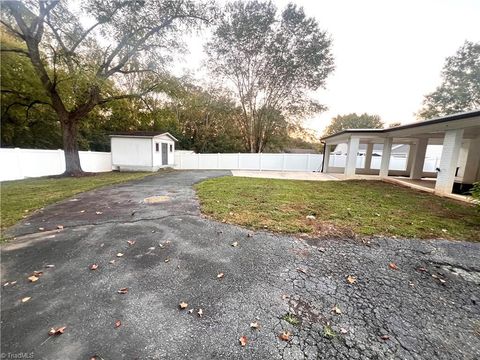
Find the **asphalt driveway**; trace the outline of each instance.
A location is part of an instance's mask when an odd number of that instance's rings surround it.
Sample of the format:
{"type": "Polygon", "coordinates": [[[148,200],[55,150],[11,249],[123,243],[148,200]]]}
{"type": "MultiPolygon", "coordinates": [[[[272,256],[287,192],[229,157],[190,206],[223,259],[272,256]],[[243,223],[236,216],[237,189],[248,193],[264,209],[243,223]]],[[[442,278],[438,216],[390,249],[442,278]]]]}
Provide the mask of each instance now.
{"type": "Polygon", "coordinates": [[[25,353],[35,359],[273,359],[480,359],[480,243],[379,239],[369,241],[304,239],[247,230],[201,217],[192,184],[206,178],[230,174],[217,171],[183,171],[151,176],[142,180],[91,191],[46,208],[9,230],[17,239],[2,247],[1,346],[2,358],[14,358],[15,354],[25,353]],[[64,327],[64,334],[48,337],[49,329],[64,327]],[[27,279],[35,271],[44,272],[35,283],[27,279]],[[245,335],[248,343],[243,348],[238,341],[245,335]],[[178,307],[181,301],[189,304],[183,311],[178,307]],[[287,331],[288,342],[278,338],[287,331]],[[121,288],[129,288],[126,294],[117,293],[121,288]],[[152,203],[145,203],[145,199],[153,196],[152,203]],[[99,264],[96,270],[89,269],[92,264],[99,264]],[[257,323],[259,328],[251,328],[251,323],[257,323]]]}

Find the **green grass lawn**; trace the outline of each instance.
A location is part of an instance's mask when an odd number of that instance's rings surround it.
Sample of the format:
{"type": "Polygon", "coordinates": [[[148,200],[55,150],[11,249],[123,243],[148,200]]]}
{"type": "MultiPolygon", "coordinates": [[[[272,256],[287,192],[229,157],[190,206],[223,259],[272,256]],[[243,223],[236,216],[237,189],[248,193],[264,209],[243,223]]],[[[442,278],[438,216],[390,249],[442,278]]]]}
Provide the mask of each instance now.
{"type": "Polygon", "coordinates": [[[323,182],[261,179],[234,177],[224,177],[205,181],[196,185],[203,212],[218,220],[241,225],[255,229],[265,228],[274,231],[290,233],[307,233],[323,236],[382,235],[417,238],[441,238],[480,241],[480,210],[468,204],[403,187],[378,181],[329,181],[323,182]],[[316,216],[314,220],[306,219],[308,215],[316,216]]]}
{"type": "Polygon", "coordinates": [[[142,172],[132,173],[109,172],[80,177],[65,177],[35,178],[23,180],[7,181],[1,183],[1,228],[4,229],[14,224],[33,211],[50,204],[72,196],[78,193],[86,191],[103,186],[142,178],[153,173],[142,172]]]}

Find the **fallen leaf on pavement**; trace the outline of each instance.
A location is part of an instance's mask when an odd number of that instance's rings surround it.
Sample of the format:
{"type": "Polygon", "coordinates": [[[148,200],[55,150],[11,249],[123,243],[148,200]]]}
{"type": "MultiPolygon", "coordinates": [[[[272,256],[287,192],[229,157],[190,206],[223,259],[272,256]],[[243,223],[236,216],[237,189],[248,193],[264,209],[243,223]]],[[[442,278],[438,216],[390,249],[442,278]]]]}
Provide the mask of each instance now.
{"type": "Polygon", "coordinates": [[[252,233],[248,233],[247,236],[248,237],[253,237],[253,234],[252,233]]]}
{"type": "Polygon", "coordinates": [[[340,314],[342,313],[341,309],[336,305],[332,308],[332,312],[334,312],[334,313],[339,315],[340,314]]]}
{"type": "Polygon", "coordinates": [[[168,258],[163,261],[166,263],[167,263],[171,260],[168,258]]]}
{"type": "Polygon", "coordinates": [[[218,278],[220,279],[224,277],[224,273],[222,272],[218,274],[217,277],[218,278]]]}
{"type": "Polygon", "coordinates": [[[305,269],[300,268],[296,268],[297,271],[302,273],[305,274],[307,273],[305,269]]]}
{"type": "Polygon", "coordinates": [[[96,270],[98,268],[98,264],[93,264],[90,266],[90,270],[96,270]]]}
{"type": "Polygon", "coordinates": [[[39,276],[43,275],[43,271],[33,271],[32,275],[34,276],[41,277],[39,276]]]}
{"type": "Polygon", "coordinates": [[[115,260],[110,260],[109,262],[110,264],[114,264],[115,262],[115,260]]]}
{"type": "Polygon", "coordinates": [[[340,328],[340,333],[344,334],[348,333],[348,330],[344,328],[340,328]]]}
{"type": "Polygon", "coordinates": [[[115,322],[115,326],[113,327],[117,328],[121,326],[122,324],[120,320],[116,320],[115,322]]]}
{"type": "Polygon", "coordinates": [[[289,341],[290,339],[291,333],[287,331],[283,331],[285,332],[282,332],[279,336],[280,339],[284,341],[289,341]]]}
{"type": "Polygon", "coordinates": [[[425,272],[428,270],[426,268],[422,267],[421,267],[417,269],[419,272],[425,272]]]}
{"type": "Polygon", "coordinates": [[[241,336],[239,339],[239,341],[242,347],[245,347],[247,344],[248,340],[246,336],[241,336]]]}
{"type": "Polygon", "coordinates": [[[64,229],[64,226],[62,225],[57,225],[57,229],[60,229],[58,230],[64,229]]]}
{"type": "Polygon", "coordinates": [[[180,309],[186,309],[188,307],[188,303],[182,302],[179,304],[180,309]]]}
{"type": "Polygon", "coordinates": [[[118,290],[118,293],[121,294],[127,294],[128,292],[128,288],[122,288],[118,290]]]}
{"type": "Polygon", "coordinates": [[[355,276],[350,275],[348,276],[347,276],[346,280],[349,284],[353,284],[357,282],[357,280],[355,276]]]}
{"type": "Polygon", "coordinates": [[[49,268],[53,268],[56,266],[52,264],[48,264],[50,265],[47,265],[44,267],[49,268]]]}
{"type": "Polygon", "coordinates": [[[18,282],[17,281],[14,281],[10,282],[10,285],[14,285],[18,282]]]}
{"type": "Polygon", "coordinates": [[[230,245],[233,247],[237,247],[238,246],[238,242],[234,242],[230,245]]]}
{"type": "Polygon", "coordinates": [[[250,327],[253,329],[258,329],[259,327],[259,326],[258,322],[252,322],[251,324],[250,322],[250,327]]]}
{"type": "Polygon", "coordinates": [[[389,335],[382,335],[380,338],[383,340],[389,340],[390,339],[389,335]]]}
{"type": "Polygon", "coordinates": [[[388,265],[390,269],[394,270],[398,270],[398,266],[394,263],[389,263],[389,265],[388,265]]]}
{"type": "Polygon", "coordinates": [[[103,214],[103,212],[97,211],[96,210],[96,214],[99,215],[103,214]]]}
{"type": "Polygon", "coordinates": [[[38,281],[39,278],[36,276],[31,275],[33,276],[28,277],[28,279],[30,282],[34,282],[38,281]]]}
{"type": "Polygon", "coordinates": [[[38,229],[39,231],[43,231],[46,229],[42,227],[39,227],[38,229]]]}
{"type": "Polygon", "coordinates": [[[195,309],[191,309],[187,311],[189,314],[192,314],[194,310],[195,309]]]}
{"type": "Polygon", "coordinates": [[[66,328],[65,326],[63,327],[58,328],[54,329],[56,328],[51,328],[48,334],[49,334],[49,336],[55,335],[59,335],[64,333],[66,328]]]}
{"type": "Polygon", "coordinates": [[[23,298],[22,298],[21,302],[24,303],[30,300],[32,298],[30,297],[25,297],[23,298]]]}
{"type": "Polygon", "coordinates": [[[116,256],[119,257],[123,257],[124,254],[122,253],[117,253],[116,256]]]}
{"type": "Polygon", "coordinates": [[[137,242],[134,240],[128,240],[127,243],[131,246],[135,244],[137,242]]]}
{"type": "Polygon", "coordinates": [[[203,310],[200,308],[197,313],[199,317],[202,317],[203,313],[203,310]]]}

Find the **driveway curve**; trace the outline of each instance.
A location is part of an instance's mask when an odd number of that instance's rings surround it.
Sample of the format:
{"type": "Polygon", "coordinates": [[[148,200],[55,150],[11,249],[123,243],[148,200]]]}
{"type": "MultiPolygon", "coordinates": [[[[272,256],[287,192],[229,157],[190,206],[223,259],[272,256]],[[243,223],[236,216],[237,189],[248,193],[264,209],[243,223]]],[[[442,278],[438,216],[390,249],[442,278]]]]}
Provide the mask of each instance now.
{"type": "Polygon", "coordinates": [[[203,179],[231,174],[218,171],[178,171],[153,175],[141,180],[87,192],[43,209],[9,230],[16,239],[2,247],[1,345],[2,359],[22,353],[38,359],[392,359],[478,359],[480,355],[480,243],[375,238],[368,242],[333,239],[312,239],[257,232],[209,220],[201,215],[192,185],[203,179]],[[64,334],[48,336],[49,329],[64,327],[64,334]],[[35,271],[43,272],[34,283],[27,279],[35,271]],[[247,344],[241,347],[239,339],[246,336],[247,344]],[[185,310],[178,308],[181,301],[188,304],[185,310]],[[117,293],[121,288],[129,288],[125,294],[117,293]],[[99,265],[96,270],[89,269],[93,263],[99,265]]]}

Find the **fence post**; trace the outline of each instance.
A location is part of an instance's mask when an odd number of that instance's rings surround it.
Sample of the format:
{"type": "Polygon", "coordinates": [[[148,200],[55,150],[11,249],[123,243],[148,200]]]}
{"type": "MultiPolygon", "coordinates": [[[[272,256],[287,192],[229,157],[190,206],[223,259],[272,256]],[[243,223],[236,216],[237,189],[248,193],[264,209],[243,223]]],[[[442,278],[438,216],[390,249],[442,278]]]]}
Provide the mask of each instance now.
{"type": "Polygon", "coordinates": [[[197,169],[200,169],[200,153],[197,153],[197,169]]]}
{"type": "Polygon", "coordinates": [[[217,169],[220,169],[220,153],[217,153],[217,169]]]}
{"type": "Polygon", "coordinates": [[[307,154],[307,171],[310,171],[310,154],[307,154]]]}
{"type": "Polygon", "coordinates": [[[238,153],[237,156],[237,169],[240,170],[240,153],[238,153]]]}
{"type": "Polygon", "coordinates": [[[285,171],[285,153],[283,153],[282,162],[282,171],[285,171]]]}
{"type": "Polygon", "coordinates": [[[258,154],[259,158],[259,171],[262,171],[262,153],[260,153],[258,154]]]}
{"type": "Polygon", "coordinates": [[[21,149],[19,148],[14,148],[16,154],[18,167],[20,177],[23,179],[25,178],[22,165],[23,164],[21,156],[21,149]]]}
{"type": "Polygon", "coordinates": [[[62,149],[57,149],[57,150],[59,157],[59,164],[58,162],[59,167],[58,167],[60,175],[63,171],[63,166],[61,165],[65,164],[65,170],[66,168],[65,157],[62,149]]]}

